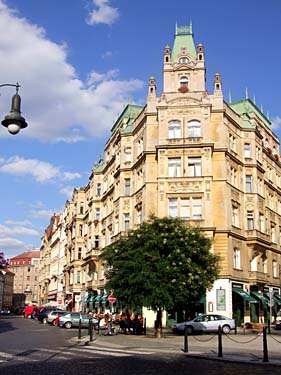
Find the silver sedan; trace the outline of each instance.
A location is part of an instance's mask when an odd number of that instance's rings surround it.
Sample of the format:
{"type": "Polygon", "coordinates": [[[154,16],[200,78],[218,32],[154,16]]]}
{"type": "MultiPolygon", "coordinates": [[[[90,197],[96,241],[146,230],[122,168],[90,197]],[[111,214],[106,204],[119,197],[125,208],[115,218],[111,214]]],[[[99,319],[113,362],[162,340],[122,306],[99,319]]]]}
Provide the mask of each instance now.
{"type": "Polygon", "coordinates": [[[185,329],[185,325],[187,328],[187,333],[191,334],[194,332],[217,332],[221,325],[222,332],[226,334],[235,329],[235,320],[218,314],[203,314],[198,316],[191,320],[183,322],[176,324],[173,328],[174,333],[183,333],[185,329]]]}

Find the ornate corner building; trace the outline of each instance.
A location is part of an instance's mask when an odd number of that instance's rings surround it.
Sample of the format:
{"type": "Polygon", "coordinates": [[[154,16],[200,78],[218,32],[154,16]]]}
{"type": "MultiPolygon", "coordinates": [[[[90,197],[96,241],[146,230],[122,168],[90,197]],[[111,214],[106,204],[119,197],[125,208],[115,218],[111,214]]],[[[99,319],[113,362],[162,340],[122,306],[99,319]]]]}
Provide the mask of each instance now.
{"type": "MultiPolygon", "coordinates": [[[[61,297],[68,308],[78,310],[104,310],[108,304],[103,265],[100,260],[102,249],[130,229],[135,228],[152,213],[158,216],[180,217],[189,224],[200,226],[205,235],[213,240],[212,252],[220,256],[220,276],[203,301],[205,312],[215,312],[236,318],[238,322],[264,320],[280,308],[281,182],[281,164],[279,158],[279,140],[272,130],[270,121],[249,97],[234,103],[224,101],[220,74],[215,73],[212,92],[208,92],[206,86],[206,71],[204,47],[199,43],[196,49],[191,26],[176,27],[173,47],[166,46],[163,55],[163,91],[157,95],[156,82],[153,76],[149,78],[146,106],[127,105],[114,124],[100,160],[93,166],[87,186],[74,190],[72,200],[66,203],[62,221],[64,228],[64,251],[63,288],[61,297]]],[[[45,283],[50,278],[50,273],[41,275],[45,283]]],[[[47,246],[51,249],[50,240],[46,246],[42,241],[42,250],[47,246]]]]}

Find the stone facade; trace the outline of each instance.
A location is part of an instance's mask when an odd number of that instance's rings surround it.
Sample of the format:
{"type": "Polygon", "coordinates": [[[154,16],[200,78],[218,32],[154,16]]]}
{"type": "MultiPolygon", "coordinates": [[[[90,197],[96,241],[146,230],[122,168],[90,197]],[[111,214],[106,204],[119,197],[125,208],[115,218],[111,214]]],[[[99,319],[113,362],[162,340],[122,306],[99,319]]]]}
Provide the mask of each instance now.
{"type": "Polygon", "coordinates": [[[31,304],[38,304],[38,295],[39,275],[39,271],[40,253],[38,249],[30,251],[27,251],[21,254],[10,259],[10,264],[9,268],[14,274],[14,281],[13,292],[16,297],[21,297],[21,298],[15,298],[15,302],[16,306],[13,306],[15,309],[22,306],[23,303],[28,305],[31,304]],[[24,294],[25,299],[22,298],[24,294]]]}
{"type": "Polygon", "coordinates": [[[281,227],[281,164],[279,160],[279,140],[272,130],[270,121],[249,98],[233,103],[224,101],[220,73],[215,73],[212,92],[207,91],[204,47],[201,43],[195,48],[191,26],[177,27],[173,47],[165,46],[163,57],[163,91],[157,96],[156,81],[152,76],[149,80],[146,106],[127,105],[112,127],[110,136],[104,148],[104,156],[93,167],[87,186],[74,191],[72,200],[66,203],[65,226],[66,230],[65,251],[65,297],[71,309],[104,309],[108,307],[103,265],[100,260],[102,249],[130,229],[135,228],[152,213],[158,216],[179,216],[189,224],[200,226],[203,232],[213,241],[212,252],[220,256],[220,275],[212,290],[206,292],[205,311],[218,313],[236,318],[238,322],[268,319],[268,299],[259,301],[256,296],[274,297],[274,311],[280,307],[280,263],[281,227]]]}

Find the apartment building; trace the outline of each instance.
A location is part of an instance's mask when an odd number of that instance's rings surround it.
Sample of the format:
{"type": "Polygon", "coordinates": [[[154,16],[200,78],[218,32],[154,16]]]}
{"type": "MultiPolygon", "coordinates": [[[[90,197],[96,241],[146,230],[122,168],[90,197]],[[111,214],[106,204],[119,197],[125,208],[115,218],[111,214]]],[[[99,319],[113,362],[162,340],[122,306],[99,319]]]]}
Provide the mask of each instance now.
{"type": "Polygon", "coordinates": [[[14,274],[14,283],[13,288],[14,300],[15,308],[20,307],[24,304],[38,304],[38,293],[39,275],[39,271],[40,253],[38,249],[28,251],[24,252],[10,259],[10,263],[9,268],[14,274]]]}
{"type": "Polygon", "coordinates": [[[127,105],[112,127],[110,136],[104,148],[104,156],[93,166],[87,186],[74,190],[72,201],[67,201],[65,218],[66,236],[65,248],[66,264],[64,269],[66,298],[72,309],[103,310],[108,308],[108,293],[105,289],[104,269],[99,257],[103,248],[131,229],[135,228],[152,213],[158,216],[180,217],[189,224],[199,226],[207,237],[213,240],[212,252],[221,257],[219,278],[211,290],[206,291],[204,306],[206,312],[214,312],[236,318],[238,322],[268,320],[268,313],[275,314],[281,305],[280,291],[281,199],[281,166],[279,154],[279,140],[272,130],[270,121],[251,99],[246,98],[237,102],[228,102],[224,99],[220,74],[215,73],[211,93],[206,88],[206,69],[204,46],[200,43],[195,47],[192,26],[177,26],[172,48],[168,45],[164,48],[162,68],[163,72],[163,91],[157,94],[155,77],[149,77],[146,105],[127,105]]]}
{"type": "Polygon", "coordinates": [[[40,251],[40,272],[38,297],[40,305],[45,305],[56,306],[62,308],[66,308],[65,299],[65,285],[64,268],[66,263],[65,258],[65,249],[66,233],[64,216],[66,211],[60,215],[53,215],[42,239],[40,251]]]}

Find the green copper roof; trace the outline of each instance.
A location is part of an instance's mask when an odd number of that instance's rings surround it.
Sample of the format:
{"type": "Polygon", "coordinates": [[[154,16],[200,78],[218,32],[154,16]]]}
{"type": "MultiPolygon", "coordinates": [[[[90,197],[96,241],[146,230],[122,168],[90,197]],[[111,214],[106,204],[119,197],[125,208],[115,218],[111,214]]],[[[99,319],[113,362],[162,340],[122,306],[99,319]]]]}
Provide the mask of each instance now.
{"type": "Polygon", "coordinates": [[[250,99],[245,99],[237,102],[229,103],[229,106],[239,115],[243,118],[243,127],[248,128],[255,128],[255,125],[250,118],[249,113],[254,112],[259,119],[270,129],[271,129],[271,123],[269,120],[259,109],[250,99]]]}
{"type": "Polygon", "coordinates": [[[112,134],[113,133],[118,129],[125,119],[127,119],[126,120],[121,130],[122,133],[127,133],[132,130],[132,124],[134,120],[139,114],[143,109],[143,107],[141,106],[128,104],[124,109],[120,115],[115,122],[111,130],[112,134]]]}
{"type": "Polygon", "coordinates": [[[190,22],[190,26],[178,26],[176,23],[176,30],[174,39],[174,43],[171,58],[171,60],[174,61],[176,60],[178,55],[180,54],[182,49],[185,48],[187,53],[192,56],[193,59],[196,60],[196,49],[194,43],[192,29],[192,25],[190,22]]]}

